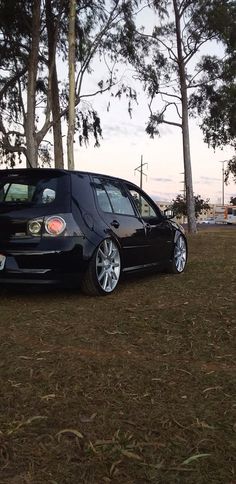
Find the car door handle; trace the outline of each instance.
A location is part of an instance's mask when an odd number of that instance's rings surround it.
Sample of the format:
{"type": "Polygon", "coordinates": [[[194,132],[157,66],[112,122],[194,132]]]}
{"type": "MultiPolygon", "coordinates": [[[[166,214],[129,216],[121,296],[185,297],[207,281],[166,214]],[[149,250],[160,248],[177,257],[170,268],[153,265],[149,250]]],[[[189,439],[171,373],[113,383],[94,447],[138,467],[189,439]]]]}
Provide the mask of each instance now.
{"type": "Polygon", "coordinates": [[[111,227],[112,226],[115,228],[119,228],[120,225],[118,221],[117,220],[113,220],[111,223],[111,227]]]}

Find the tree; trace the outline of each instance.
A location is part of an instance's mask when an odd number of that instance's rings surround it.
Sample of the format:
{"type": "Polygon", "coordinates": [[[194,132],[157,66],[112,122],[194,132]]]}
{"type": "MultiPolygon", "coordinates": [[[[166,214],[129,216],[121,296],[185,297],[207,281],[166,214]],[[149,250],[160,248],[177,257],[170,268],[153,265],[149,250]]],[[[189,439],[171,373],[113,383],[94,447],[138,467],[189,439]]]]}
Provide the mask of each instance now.
{"type": "MultiPolygon", "coordinates": [[[[180,194],[172,201],[171,207],[177,217],[186,216],[187,216],[187,204],[186,197],[180,194]]],[[[205,211],[210,209],[209,203],[209,199],[205,200],[199,195],[195,195],[194,197],[195,205],[195,216],[197,219],[204,209],[205,211]]]]}
{"type": "MultiPolygon", "coordinates": [[[[15,164],[15,153],[23,154],[26,158],[28,166],[38,166],[38,153],[44,160],[48,160],[48,143],[43,141],[52,124],[51,117],[52,106],[51,97],[53,79],[55,85],[55,56],[58,31],[58,24],[54,31],[56,36],[52,37],[53,28],[50,36],[51,46],[47,49],[47,39],[45,35],[45,11],[40,0],[11,2],[0,0],[0,14],[3,19],[0,26],[0,45],[1,59],[5,68],[0,80],[1,89],[0,96],[1,117],[0,122],[0,151],[4,161],[9,162],[11,166],[15,164]],[[14,15],[14,22],[7,22],[12,8],[14,15]],[[44,117],[38,115],[39,110],[46,113],[44,117]],[[45,69],[47,73],[47,81],[45,81],[45,69]]],[[[46,2],[46,18],[49,23],[49,2],[46,2]]],[[[47,32],[52,27],[52,23],[47,25],[47,32]]],[[[60,22],[61,10],[56,21],[60,22]]]]}
{"type": "Polygon", "coordinates": [[[230,200],[230,204],[235,205],[236,207],[236,195],[235,197],[231,197],[230,200]]]}
{"type": "MultiPolygon", "coordinates": [[[[208,32],[215,36],[224,48],[224,55],[222,59],[216,56],[204,56],[199,64],[202,73],[202,77],[199,81],[197,90],[190,100],[192,106],[201,118],[200,126],[203,131],[205,141],[214,148],[229,145],[236,149],[236,33],[235,29],[236,15],[236,4],[231,0],[216,0],[214,1],[209,1],[207,7],[203,12],[204,21],[208,32]]],[[[234,157],[229,163],[226,172],[226,179],[232,174],[236,181],[236,161],[234,157]]]]}
{"type": "Polygon", "coordinates": [[[32,7],[32,27],[30,48],[28,60],[28,71],[27,94],[27,116],[24,112],[24,117],[25,133],[27,149],[27,160],[33,168],[37,166],[37,154],[39,143],[36,136],[35,125],[36,103],[36,89],[39,51],[40,33],[41,0],[34,0],[32,7]]]}
{"type": "Polygon", "coordinates": [[[226,183],[227,183],[230,177],[230,175],[232,175],[235,182],[236,182],[236,156],[234,157],[228,161],[226,170],[225,171],[225,179],[226,183]]]}
{"type": "Polygon", "coordinates": [[[68,114],[68,124],[67,145],[67,149],[68,169],[74,169],[74,144],[75,122],[75,58],[75,30],[76,4],[76,0],[70,0],[69,5],[69,21],[68,44],[68,52],[69,74],[69,91],[68,114]]]}
{"type": "MultiPolygon", "coordinates": [[[[64,168],[64,159],[62,137],[62,132],[60,110],[60,95],[58,82],[57,65],[57,59],[55,54],[56,48],[57,35],[57,31],[59,27],[58,20],[54,13],[52,2],[52,0],[46,0],[45,4],[46,18],[47,41],[48,43],[48,59],[49,65],[53,65],[52,71],[51,88],[51,103],[53,126],[53,135],[54,157],[54,163],[56,168],[64,168]]],[[[59,17],[61,11],[63,7],[63,1],[60,2],[59,17]]]]}
{"type": "Polygon", "coordinates": [[[19,118],[23,118],[23,113],[21,109],[22,85],[25,81],[25,76],[28,68],[27,61],[29,54],[29,49],[30,37],[29,32],[32,21],[32,17],[28,2],[9,0],[8,2],[1,0],[0,5],[0,64],[1,66],[0,79],[0,150],[1,160],[5,160],[10,166],[14,165],[16,158],[20,161],[20,154],[23,153],[26,157],[26,147],[22,146],[21,129],[17,121],[19,118]]]}
{"type": "MultiPolygon", "coordinates": [[[[69,4],[63,0],[30,0],[15,2],[11,0],[0,0],[0,18],[6,19],[0,23],[0,54],[6,68],[0,79],[0,106],[2,114],[0,118],[0,153],[4,161],[14,165],[16,153],[23,154],[32,166],[38,166],[38,154],[42,163],[50,161],[50,152],[51,140],[44,137],[53,130],[55,154],[55,163],[63,164],[62,145],[58,142],[61,137],[61,120],[67,121],[69,109],[68,80],[64,78],[58,79],[56,66],[58,61],[68,62],[68,28],[69,4]],[[10,4],[13,4],[13,9],[18,19],[24,18],[22,30],[20,20],[9,24],[10,4]],[[56,156],[57,146],[60,152],[56,156]]],[[[118,60],[127,56],[127,51],[130,47],[129,33],[133,25],[132,17],[139,0],[108,0],[98,0],[91,2],[76,0],[76,50],[75,106],[76,110],[75,127],[80,143],[88,141],[89,133],[93,133],[96,147],[98,146],[101,129],[99,116],[93,109],[89,101],[95,96],[110,90],[113,86],[117,86],[117,96],[123,93],[132,98],[133,91],[120,83],[116,77],[115,67],[118,60]],[[104,63],[107,67],[107,74],[99,79],[93,91],[86,90],[86,82],[93,71],[93,61],[96,55],[104,59],[104,63]]]]}
{"type": "Polygon", "coordinates": [[[205,141],[214,148],[229,145],[236,149],[236,57],[236,53],[234,61],[231,56],[222,61],[215,56],[213,57],[205,56],[199,64],[199,68],[205,73],[199,84],[198,91],[190,98],[191,107],[196,110],[197,115],[201,117],[200,126],[203,132],[205,141]]]}
{"type": "MultiPolygon", "coordinates": [[[[138,71],[139,78],[144,81],[145,87],[149,97],[150,117],[146,132],[152,137],[160,133],[159,129],[161,125],[167,124],[180,128],[182,132],[184,166],[188,219],[189,231],[196,232],[196,226],[191,165],[189,124],[190,94],[197,87],[200,74],[197,63],[202,45],[213,39],[214,35],[205,25],[204,9],[208,6],[209,2],[217,4],[211,0],[168,0],[162,3],[163,9],[161,13],[161,25],[155,27],[151,35],[147,35],[143,32],[138,32],[152,42],[153,54],[151,63],[138,71]]],[[[160,7],[160,2],[154,2],[154,7],[160,7]]]]}

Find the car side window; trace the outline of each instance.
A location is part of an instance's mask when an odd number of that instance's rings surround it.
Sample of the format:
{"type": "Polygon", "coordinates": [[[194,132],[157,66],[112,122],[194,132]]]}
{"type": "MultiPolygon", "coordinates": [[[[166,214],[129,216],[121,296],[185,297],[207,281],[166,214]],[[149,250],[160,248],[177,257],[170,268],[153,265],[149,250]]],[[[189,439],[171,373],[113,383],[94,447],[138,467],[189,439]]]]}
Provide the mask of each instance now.
{"type": "Polygon", "coordinates": [[[135,216],[134,210],[127,193],[120,184],[119,182],[112,181],[112,180],[96,178],[94,182],[95,189],[99,206],[102,211],[110,213],[113,212],[116,214],[129,215],[135,216]]]}
{"type": "Polygon", "coordinates": [[[149,222],[150,222],[155,219],[161,219],[161,215],[159,210],[158,207],[153,208],[154,202],[152,205],[150,202],[141,191],[130,186],[127,186],[127,187],[137,209],[143,219],[149,222]]]}
{"type": "Polygon", "coordinates": [[[107,213],[111,213],[113,212],[112,207],[109,200],[108,196],[105,190],[102,186],[96,186],[96,191],[98,203],[99,206],[102,211],[107,213]]]}

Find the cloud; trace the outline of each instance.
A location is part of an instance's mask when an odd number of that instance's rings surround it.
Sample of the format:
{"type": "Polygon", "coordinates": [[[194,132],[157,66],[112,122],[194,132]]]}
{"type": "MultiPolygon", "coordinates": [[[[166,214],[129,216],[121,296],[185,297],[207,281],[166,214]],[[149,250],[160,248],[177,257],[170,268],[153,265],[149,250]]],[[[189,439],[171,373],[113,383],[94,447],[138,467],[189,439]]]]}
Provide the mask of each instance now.
{"type": "Polygon", "coordinates": [[[103,134],[108,137],[115,136],[117,137],[122,136],[126,136],[127,138],[127,135],[131,136],[135,136],[139,137],[141,133],[143,136],[145,133],[145,127],[140,125],[134,125],[127,123],[123,123],[122,125],[118,124],[108,125],[104,125],[103,128],[103,134]]]}
{"type": "Polygon", "coordinates": [[[207,184],[216,182],[220,182],[222,180],[219,178],[203,176],[200,176],[200,179],[196,181],[195,180],[195,184],[207,184]]]}
{"type": "Polygon", "coordinates": [[[162,201],[163,202],[169,202],[169,203],[174,199],[176,198],[177,194],[177,192],[163,192],[153,193],[154,192],[150,193],[151,198],[155,201],[158,202],[162,201]]]}
{"type": "Polygon", "coordinates": [[[154,181],[166,183],[172,182],[175,181],[171,178],[152,177],[151,180],[152,181],[154,181]]]}

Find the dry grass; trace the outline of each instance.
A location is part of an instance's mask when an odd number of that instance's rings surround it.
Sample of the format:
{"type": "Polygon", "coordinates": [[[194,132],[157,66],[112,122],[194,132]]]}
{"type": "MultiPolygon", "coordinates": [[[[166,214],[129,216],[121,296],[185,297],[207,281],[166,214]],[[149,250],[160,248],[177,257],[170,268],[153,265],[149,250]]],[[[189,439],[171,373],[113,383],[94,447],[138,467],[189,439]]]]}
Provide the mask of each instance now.
{"type": "Polygon", "coordinates": [[[236,230],[217,229],[205,230],[189,240],[190,254],[188,269],[182,276],[160,275],[148,275],[123,282],[116,293],[106,298],[87,298],[75,291],[55,290],[47,291],[1,290],[0,325],[0,483],[15,484],[143,484],[147,483],[164,484],[235,484],[236,426],[236,403],[233,397],[235,389],[235,358],[236,286],[236,230]]]}

